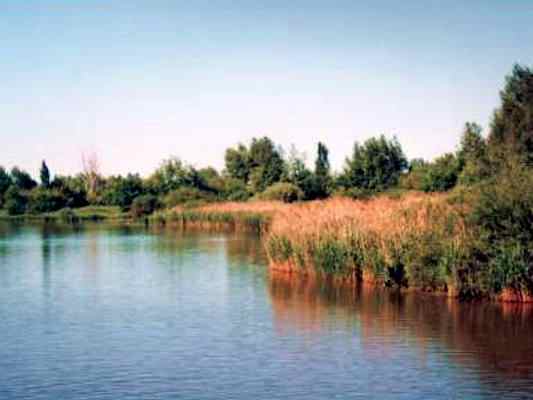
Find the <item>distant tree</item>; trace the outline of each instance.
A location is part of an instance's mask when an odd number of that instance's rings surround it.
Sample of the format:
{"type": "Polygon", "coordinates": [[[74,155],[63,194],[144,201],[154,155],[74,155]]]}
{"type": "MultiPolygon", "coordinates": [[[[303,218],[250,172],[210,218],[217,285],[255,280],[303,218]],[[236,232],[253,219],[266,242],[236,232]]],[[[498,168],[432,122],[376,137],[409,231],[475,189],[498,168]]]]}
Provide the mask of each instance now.
{"type": "Polygon", "coordinates": [[[144,194],[144,186],[141,177],[137,174],[129,174],[125,177],[119,176],[114,176],[109,178],[106,183],[102,196],[104,204],[109,205],[118,206],[123,210],[127,210],[135,198],[143,194],[144,194]]]}
{"type": "Polygon", "coordinates": [[[229,177],[224,180],[224,187],[223,194],[224,198],[230,201],[244,201],[248,200],[251,196],[249,188],[242,180],[234,178],[229,177]]]}
{"type": "Polygon", "coordinates": [[[500,148],[504,149],[520,155],[528,164],[533,164],[533,70],[527,67],[516,64],[513,69],[510,75],[506,77],[506,83],[504,89],[500,92],[501,106],[495,111],[488,140],[493,153],[501,153],[500,148]]]}
{"type": "Polygon", "coordinates": [[[414,159],[409,162],[408,172],[400,176],[399,187],[406,190],[416,190],[418,191],[423,190],[423,184],[424,180],[429,164],[423,159],[417,158],[419,159],[414,159]]]}
{"type": "Polygon", "coordinates": [[[24,214],[26,211],[27,201],[28,203],[27,197],[23,193],[19,187],[12,185],[8,189],[5,194],[5,208],[9,215],[17,215],[24,214]]]}
{"type": "Polygon", "coordinates": [[[462,184],[474,184],[490,176],[491,172],[491,168],[488,156],[487,148],[487,144],[482,135],[482,129],[477,123],[466,123],[461,140],[460,147],[457,156],[460,170],[459,181],[462,184]]]}
{"type": "Polygon", "coordinates": [[[329,152],[327,148],[323,143],[319,142],[318,144],[317,157],[315,164],[315,191],[314,198],[324,198],[328,196],[330,191],[331,183],[330,167],[329,156],[329,152]]]}
{"type": "Polygon", "coordinates": [[[67,200],[63,194],[57,189],[48,189],[41,187],[35,189],[28,193],[27,201],[26,212],[34,214],[50,212],[53,212],[61,209],[67,205],[67,200]]]}
{"type": "Polygon", "coordinates": [[[226,150],[225,157],[225,166],[227,174],[232,178],[241,180],[246,183],[248,182],[250,175],[250,166],[249,153],[247,147],[241,144],[240,143],[236,149],[230,148],[226,150]]]}
{"type": "Polygon", "coordinates": [[[451,153],[447,153],[428,165],[426,172],[423,179],[422,189],[427,192],[443,192],[452,189],[457,183],[460,170],[460,165],[459,161],[455,155],[451,153]]]}
{"type": "Polygon", "coordinates": [[[130,211],[133,216],[137,218],[145,216],[151,214],[161,206],[157,197],[153,195],[147,194],[148,195],[143,195],[136,198],[131,205],[130,211]]]}
{"type": "Polygon", "coordinates": [[[280,149],[277,149],[271,139],[267,137],[264,137],[259,139],[253,138],[249,151],[249,164],[251,169],[250,182],[254,191],[256,192],[260,192],[275,183],[280,181],[284,170],[284,161],[280,149]]]}
{"type": "Polygon", "coordinates": [[[368,139],[363,145],[355,144],[351,158],[347,158],[343,172],[339,178],[339,184],[347,189],[352,188],[357,188],[366,190],[377,191],[389,188],[397,184],[400,176],[408,168],[408,163],[401,146],[397,139],[388,140],[382,135],[381,137],[368,139]]]}
{"type": "Polygon", "coordinates": [[[11,171],[11,178],[14,184],[18,189],[23,190],[30,190],[36,187],[37,183],[33,180],[29,173],[18,168],[19,167],[14,167],[11,171]]]}
{"type": "Polygon", "coordinates": [[[103,180],[100,173],[100,165],[97,154],[95,153],[86,154],[82,154],[82,159],[83,175],[85,183],[86,188],[87,196],[90,202],[96,202],[99,191],[101,185],[103,180]]]}
{"type": "Polygon", "coordinates": [[[0,166],[0,209],[3,205],[4,203],[4,196],[9,187],[11,186],[12,182],[11,178],[7,172],[4,168],[0,166]]]}
{"type": "Polygon", "coordinates": [[[86,206],[88,202],[85,182],[83,176],[63,176],[55,175],[53,180],[50,184],[49,188],[53,190],[57,190],[65,200],[65,207],[76,208],[86,206]]]}
{"type": "Polygon", "coordinates": [[[50,186],[50,172],[48,167],[45,161],[43,160],[41,165],[40,172],[40,178],[42,187],[47,188],[50,186]]]}
{"type": "Polygon", "coordinates": [[[148,179],[148,185],[153,194],[165,194],[184,186],[194,186],[195,184],[197,173],[191,166],[187,165],[178,158],[176,157],[171,157],[170,159],[164,160],[160,166],[148,179]]]}
{"type": "Polygon", "coordinates": [[[288,158],[285,164],[285,172],[284,181],[292,184],[300,188],[303,193],[303,200],[310,200],[315,198],[316,186],[316,182],[315,177],[311,170],[308,169],[305,164],[305,155],[298,152],[294,145],[292,145],[289,154],[288,158]]]}

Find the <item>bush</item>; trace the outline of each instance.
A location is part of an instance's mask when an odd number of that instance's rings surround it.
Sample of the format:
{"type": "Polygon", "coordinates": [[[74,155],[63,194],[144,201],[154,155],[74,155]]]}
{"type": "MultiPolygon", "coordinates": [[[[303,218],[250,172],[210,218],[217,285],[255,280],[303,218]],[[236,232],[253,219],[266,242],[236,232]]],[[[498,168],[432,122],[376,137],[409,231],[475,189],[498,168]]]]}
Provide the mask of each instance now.
{"type": "Polygon", "coordinates": [[[132,216],[136,217],[140,217],[152,214],[154,211],[160,207],[160,203],[156,196],[150,195],[144,195],[136,198],[133,202],[130,209],[132,216]]]}
{"type": "Polygon", "coordinates": [[[211,193],[203,191],[193,187],[182,187],[169,193],[163,198],[163,203],[166,208],[172,208],[178,205],[182,205],[188,203],[195,202],[208,201],[212,201],[216,200],[216,196],[211,193]]]}
{"type": "Polygon", "coordinates": [[[484,254],[489,263],[490,284],[493,292],[498,292],[505,288],[521,290],[526,289],[533,294],[533,223],[533,171],[519,165],[515,165],[505,170],[492,182],[487,182],[481,185],[478,195],[473,201],[470,222],[477,233],[479,251],[484,254]]]}
{"type": "Polygon", "coordinates": [[[427,171],[423,178],[422,189],[427,192],[442,192],[450,190],[456,185],[460,171],[460,164],[455,155],[448,153],[438,158],[427,167],[427,171]]]}
{"type": "Polygon", "coordinates": [[[27,198],[22,191],[21,191],[14,186],[12,186],[5,192],[5,207],[9,215],[17,215],[24,214],[26,211],[27,202],[27,198]]]}
{"type": "Polygon", "coordinates": [[[304,199],[304,194],[300,188],[293,184],[287,183],[277,183],[267,188],[264,192],[262,192],[259,196],[260,199],[265,200],[278,201],[282,201],[286,203],[290,203],[304,199]]]}
{"type": "Polygon", "coordinates": [[[227,200],[232,201],[244,201],[248,200],[251,196],[246,184],[241,180],[233,178],[227,178],[225,182],[224,189],[224,196],[227,200]]]}
{"type": "Polygon", "coordinates": [[[106,186],[102,195],[102,200],[104,205],[119,206],[123,212],[127,210],[135,198],[141,195],[144,191],[143,182],[139,175],[129,174],[125,177],[119,176],[109,178],[106,184],[106,186]]]}
{"type": "Polygon", "coordinates": [[[30,192],[28,198],[28,202],[26,211],[33,214],[49,212],[53,212],[62,209],[66,204],[66,200],[59,191],[55,190],[51,190],[42,188],[38,188],[30,192]]]}

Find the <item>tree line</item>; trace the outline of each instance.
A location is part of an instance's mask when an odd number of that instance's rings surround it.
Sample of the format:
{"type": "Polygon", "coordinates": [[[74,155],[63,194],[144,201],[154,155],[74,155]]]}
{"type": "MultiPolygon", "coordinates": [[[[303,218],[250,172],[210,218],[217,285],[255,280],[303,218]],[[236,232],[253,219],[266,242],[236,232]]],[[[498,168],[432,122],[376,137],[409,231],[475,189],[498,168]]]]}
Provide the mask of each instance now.
{"type": "Polygon", "coordinates": [[[225,151],[225,167],[222,172],[210,167],[198,169],[175,157],[166,160],[147,178],[132,174],[105,177],[100,173],[97,158],[93,156],[83,158],[83,171],[73,176],[53,175],[45,161],[41,165],[38,183],[28,172],[16,167],[8,171],[0,165],[0,205],[10,215],[51,212],[66,208],[77,208],[89,205],[117,206],[138,215],[149,214],[158,208],[214,201],[246,201],[250,199],[279,200],[287,202],[323,199],[335,195],[363,198],[388,190],[413,190],[429,192],[448,191],[456,187],[474,187],[489,182],[512,166],[528,172],[533,164],[533,71],[527,67],[515,64],[500,94],[501,104],[494,112],[488,134],[483,136],[481,126],[472,122],[466,123],[457,151],[445,154],[430,162],[422,159],[408,160],[399,141],[382,135],[355,144],[341,171],[333,172],[329,160],[329,151],[325,143],[318,143],[313,167],[308,167],[304,155],[293,146],[287,153],[267,137],[253,138],[249,144],[240,144],[225,151]]]}

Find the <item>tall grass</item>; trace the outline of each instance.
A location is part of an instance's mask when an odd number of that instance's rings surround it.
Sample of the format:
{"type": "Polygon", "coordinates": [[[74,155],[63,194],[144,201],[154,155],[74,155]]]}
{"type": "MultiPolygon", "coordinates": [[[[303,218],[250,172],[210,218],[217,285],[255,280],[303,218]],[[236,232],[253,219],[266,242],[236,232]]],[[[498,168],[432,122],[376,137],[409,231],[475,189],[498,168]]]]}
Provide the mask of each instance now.
{"type": "Polygon", "coordinates": [[[417,287],[423,290],[440,291],[459,291],[464,295],[468,286],[461,269],[469,259],[470,244],[472,240],[466,227],[462,206],[450,204],[445,195],[431,195],[411,194],[395,199],[388,197],[380,197],[365,201],[359,201],[340,198],[291,206],[279,210],[273,218],[266,242],[266,248],[273,267],[286,270],[295,270],[311,274],[331,274],[349,278],[375,282],[389,286],[406,287],[417,287]]]}

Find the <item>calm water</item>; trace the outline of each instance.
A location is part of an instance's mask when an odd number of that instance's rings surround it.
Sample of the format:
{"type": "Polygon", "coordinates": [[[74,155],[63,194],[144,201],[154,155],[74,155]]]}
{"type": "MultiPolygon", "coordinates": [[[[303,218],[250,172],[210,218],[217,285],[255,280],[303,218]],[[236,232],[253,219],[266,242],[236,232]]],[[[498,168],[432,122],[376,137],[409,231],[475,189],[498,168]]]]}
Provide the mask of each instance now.
{"type": "Polygon", "coordinates": [[[461,305],[441,299],[368,290],[341,289],[315,282],[291,279],[284,275],[268,275],[258,239],[248,236],[188,233],[184,235],[171,230],[156,231],[138,227],[108,227],[101,225],[77,227],[10,225],[0,225],[0,399],[277,399],[376,398],[380,399],[533,398],[533,310],[526,307],[489,305],[461,305]]]}

